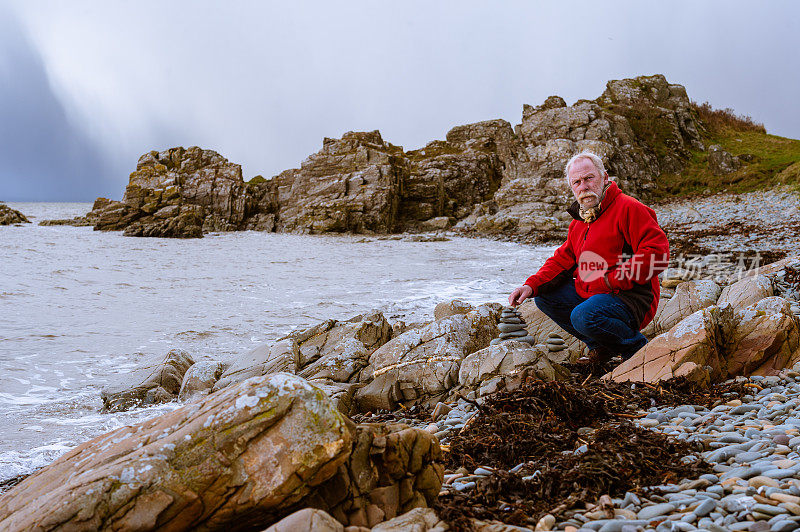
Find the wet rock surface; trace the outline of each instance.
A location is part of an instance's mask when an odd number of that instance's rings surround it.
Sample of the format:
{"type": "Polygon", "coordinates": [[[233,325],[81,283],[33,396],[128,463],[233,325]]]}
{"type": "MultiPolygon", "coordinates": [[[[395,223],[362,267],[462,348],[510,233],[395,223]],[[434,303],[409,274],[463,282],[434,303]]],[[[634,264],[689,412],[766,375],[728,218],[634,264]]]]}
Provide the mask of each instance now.
{"type": "Polygon", "coordinates": [[[180,393],[185,375],[194,362],[191,356],[183,350],[172,350],[162,358],[158,357],[144,363],[131,373],[119,375],[115,381],[105,386],[101,393],[104,411],[113,412],[125,410],[138,406],[149,405],[173,401],[180,393]]]}

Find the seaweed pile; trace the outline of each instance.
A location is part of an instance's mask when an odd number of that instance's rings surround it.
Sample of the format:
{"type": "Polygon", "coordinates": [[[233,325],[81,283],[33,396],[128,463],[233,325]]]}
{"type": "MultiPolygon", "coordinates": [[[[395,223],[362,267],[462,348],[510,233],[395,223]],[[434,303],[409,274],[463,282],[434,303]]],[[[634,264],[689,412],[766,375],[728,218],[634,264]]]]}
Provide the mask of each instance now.
{"type": "Polygon", "coordinates": [[[450,443],[447,469],[485,467],[494,471],[471,491],[442,494],[436,509],[442,519],[448,520],[455,530],[471,530],[470,519],[497,520],[513,525],[532,526],[547,512],[558,518],[568,517],[570,509],[582,504],[595,504],[602,495],[620,496],[629,491],[640,492],[646,487],[692,478],[711,471],[711,466],[700,459],[689,461],[684,458],[698,451],[692,445],[634,425],[629,419],[643,417],[641,411],[652,406],[686,405],[713,406],[747,393],[745,384],[735,383],[704,389],[686,381],[675,381],[659,386],[610,382],[587,377],[584,381],[560,382],[528,381],[515,390],[494,394],[477,406],[479,412],[450,443]]]}

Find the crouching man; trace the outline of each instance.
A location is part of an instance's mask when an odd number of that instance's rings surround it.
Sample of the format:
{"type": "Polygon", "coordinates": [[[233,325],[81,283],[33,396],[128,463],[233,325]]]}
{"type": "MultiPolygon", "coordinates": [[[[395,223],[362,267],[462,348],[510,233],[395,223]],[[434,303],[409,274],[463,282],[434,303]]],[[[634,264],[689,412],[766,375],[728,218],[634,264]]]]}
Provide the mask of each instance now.
{"type": "Polygon", "coordinates": [[[509,304],[515,306],[532,296],[538,308],[566,331],[583,341],[589,349],[587,356],[578,359],[580,364],[604,363],[617,354],[627,359],[648,342],[640,332],[655,316],[660,294],[659,273],[667,267],[669,259],[669,244],[665,234],[658,224],[655,211],[622,192],[610,179],[599,156],[589,152],[582,152],[571,158],[565,168],[565,176],[576,200],[567,210],[574,219],[570,224],[567,239],[535,274],[509,295],[509,304]]]}

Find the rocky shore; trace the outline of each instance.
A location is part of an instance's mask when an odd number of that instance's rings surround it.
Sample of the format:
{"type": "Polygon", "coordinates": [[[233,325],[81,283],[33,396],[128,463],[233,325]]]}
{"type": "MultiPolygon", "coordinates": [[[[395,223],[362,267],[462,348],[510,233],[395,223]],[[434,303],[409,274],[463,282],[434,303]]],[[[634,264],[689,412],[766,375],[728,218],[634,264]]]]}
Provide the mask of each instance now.
{"type": "Polygon", "coordinates": [[[794,255],[760,269],[723,278],[719,270],[701,270],[699,279],[684,279],[686,272],[674,270],[663,277],[664,293],[654,322],[645,332],[652,340],[629,360],[585,372],[572,364],[586,348],[547,319],[530,300],[514,311],[493,303],[475,307],[459,301],[443,302],[433,312],[434,321],[416,324],[391,323],[377,310],[345,321],[328,320],[264,345],[233,360],[195,362],[189,353],[174,350],[105,388],[102,401],[109,411],[174,400],[185,403],[169,414],[114,431],[84,443],[0,495],[0,528],[11,530],[39,528],[127,529],[362,530],[791,530],[800,525],[800,424],[794,413],[800,402],[800,257],[794,255]]]}
{"type": "MultiPolygon", "coordinates": [[[[569,107],[560,96],[549,97],[539,106],[524,105],[520,124],[514,125],[499,119],[458,126],[447,132],[445,140],[434,140],[422,148],[408,151],[383,139],[379,131],[345,133],[340,139],[324,138],[321,150],[305,159],[299,168],[288,169],[269,179],[258,176],[244,182],[241,167],[216,152],[195,147],[148,152],[140,157],[121,202],[99,197],[86,217],[44,223],[91,225],[98,230],[122,230],[129,236],[198,237],[210,231],[256,230],[301,233],[388,233],[455,229],[462,234],[489,235],[545,241],[563,238],[570,218],[565,210],[572,198],[562,174],[564,163],[575,153],[588,148],[602,156],[610,173],[624,192],[646,201],[663,198],[675,175],[705,172],[725,180],[761,170],[762,157],[754,153],[731,154],[718,144],[711,125],[702,120],[699,107],[693,106],[683,86],[670,83],[661,75],[609,81],[603,94],[594,100],[580,100],[569,107]]],[[[796,148],[791,144],[777,148],[788,153],[796,148]]]]}

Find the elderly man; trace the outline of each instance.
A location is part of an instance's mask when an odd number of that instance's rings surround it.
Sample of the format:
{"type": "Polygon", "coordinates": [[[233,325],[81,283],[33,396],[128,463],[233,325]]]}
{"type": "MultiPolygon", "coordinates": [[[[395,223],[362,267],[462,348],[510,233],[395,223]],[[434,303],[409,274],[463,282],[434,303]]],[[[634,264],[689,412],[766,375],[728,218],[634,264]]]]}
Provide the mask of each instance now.
{"type": "Polygon", "coordinates": [[[657,275],[668,266],[669,248],[667,237],[657,222],[655,212],[635,199],[621,192],[616,183],[610,181],[601,159],[593,153],[583,152],[571,158],[565,168],[565,176],[576,200],[567,210],[574,219],[570,224],[567,239],[535,274],[509,296],[509,305],[516,306],[533,295],[537,307],[566,331],[583,341],[589,349],[588,354],[577,361],[581,364],[604,363],[617,354],[627,359],[646,344],[648,340],[639,332],[654,318],[661,289],[657,275]]]}

